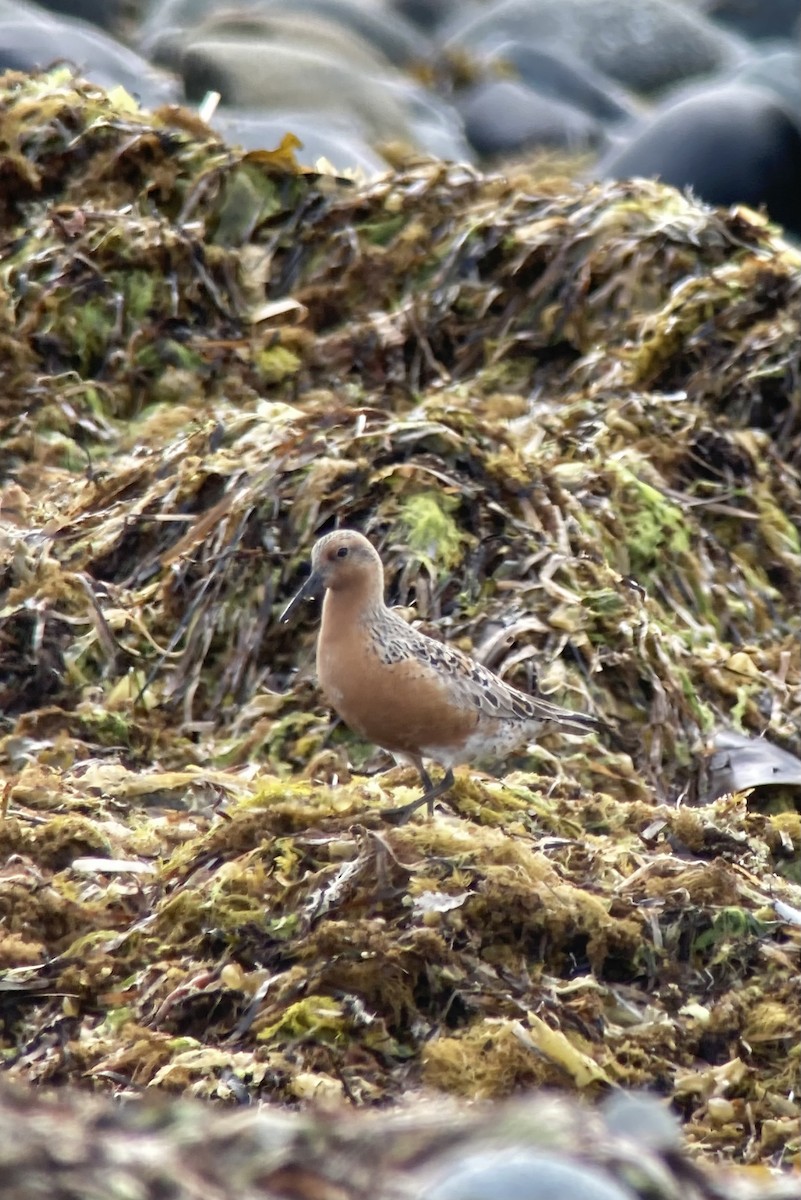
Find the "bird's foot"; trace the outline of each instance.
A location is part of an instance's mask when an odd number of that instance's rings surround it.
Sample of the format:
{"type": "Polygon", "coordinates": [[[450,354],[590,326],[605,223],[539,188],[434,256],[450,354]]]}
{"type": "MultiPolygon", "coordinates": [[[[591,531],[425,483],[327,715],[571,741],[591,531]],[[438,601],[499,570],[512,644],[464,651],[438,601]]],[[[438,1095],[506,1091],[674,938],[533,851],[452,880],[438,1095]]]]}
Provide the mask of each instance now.
{"type": "Polygon", "coordinates": [[[400,826],[406,823],[416,810],[427,803],[429,807],[429,814],[433,816],[433,801],[429,803],[427,795],[423,796],[405,805],[397,807],[380,810],[381,817],[391,825],[400,826]]]}
{"type": "Polygon", "coordinates": [[[433,785],[428,775],[421,768],[421,777],[424,782],[425,790],[422,796],[407,804],[399,807],[381,810],[381,815],[388,823],[398,826],[405,824],[413,813],[424,804],[428,806],[429,815],[433,817],[434,805],[434,800],[449,790],[453,784],[454,780],[453,770],[449,768],[438,785],[433,785]]]}

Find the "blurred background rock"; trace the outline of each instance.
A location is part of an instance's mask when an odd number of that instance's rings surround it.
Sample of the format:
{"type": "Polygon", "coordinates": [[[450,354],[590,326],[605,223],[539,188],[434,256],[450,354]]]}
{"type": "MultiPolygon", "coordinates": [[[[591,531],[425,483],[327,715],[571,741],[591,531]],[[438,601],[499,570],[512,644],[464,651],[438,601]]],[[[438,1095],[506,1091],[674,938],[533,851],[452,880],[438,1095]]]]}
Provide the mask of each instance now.
{"type": "Polygon", "coordinates": [[[444,0],[234,0],[223,6],[208,0],[58,0],[38,6],[25,0],[0,0],[0,67],[24,72],[65,60],[103,88],[120,84],[148,108],[178,102],[202,108],[213,129],[226,140],[253,149],[274,147],[290,131],[301,140],[300,160],[311,165],[324,158],[339,172],[354,168],[369,176],[418,154],[494,169],[521,165],[535,177],[552,169],[555,155],[565,176],[585,179],[651,176],[691,190],[712,204],[761,206],[792,235],[801,235],[801,71],[799,48],[801,0],[444,0]]]}

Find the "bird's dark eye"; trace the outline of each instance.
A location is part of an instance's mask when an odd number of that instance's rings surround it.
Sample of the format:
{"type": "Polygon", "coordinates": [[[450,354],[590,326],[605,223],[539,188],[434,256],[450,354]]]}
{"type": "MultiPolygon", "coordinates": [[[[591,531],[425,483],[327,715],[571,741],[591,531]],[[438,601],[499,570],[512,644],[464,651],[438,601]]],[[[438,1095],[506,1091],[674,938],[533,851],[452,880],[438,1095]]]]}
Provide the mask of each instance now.
{"type": "Polygon", "coordinates": [[[335,553],[338,558],[343,558],[347,556],[349,552],[349,548],[346,546],[340,546],[335,553]]]}

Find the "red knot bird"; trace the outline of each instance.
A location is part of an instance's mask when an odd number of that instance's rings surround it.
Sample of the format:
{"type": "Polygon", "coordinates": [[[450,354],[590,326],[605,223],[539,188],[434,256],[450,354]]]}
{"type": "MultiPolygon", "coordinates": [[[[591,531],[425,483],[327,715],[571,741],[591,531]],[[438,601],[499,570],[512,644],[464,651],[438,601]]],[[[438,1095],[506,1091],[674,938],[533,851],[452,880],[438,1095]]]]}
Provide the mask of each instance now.
{"type": "Polygon", "coordinates": [[[417,768],[425,794],[405,806],[383,811],[384,817],[399,825],[424,803],[433,814],[433,801],[450,789],[454,781],[453,767],[480,758],[502,758],[531,741],[549,724],[575,734],[606,728],[605,722],[521,692],[459,650],[416,631],[385,603],[383,563],[375,548],[360,532],[342,529],[321,537],[312,549],[311,574],[280,616],[287,622],[303,601],[325,593],[316,656],[318,682],[326,699],[351,729],[417,768]],[[426,758],[446,768],[443,779],[435,785],[424,766],[426,758]]]}

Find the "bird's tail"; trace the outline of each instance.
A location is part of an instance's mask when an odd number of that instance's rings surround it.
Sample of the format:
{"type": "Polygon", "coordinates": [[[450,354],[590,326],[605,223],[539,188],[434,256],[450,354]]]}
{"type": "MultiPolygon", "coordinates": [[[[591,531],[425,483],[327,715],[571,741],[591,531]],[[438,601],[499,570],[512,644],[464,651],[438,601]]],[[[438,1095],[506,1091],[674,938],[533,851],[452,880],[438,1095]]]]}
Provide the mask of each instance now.
{"type": "Polygon", "coordinates": [[[612,729],[607,722],[590,714],[573,711],[552,703],[540,697],[528,697],[536,710],[537,718],[544,721],[552,721],[565,731],[580,734],[588,733],[594,730],[603,731],[612,729]]]}

